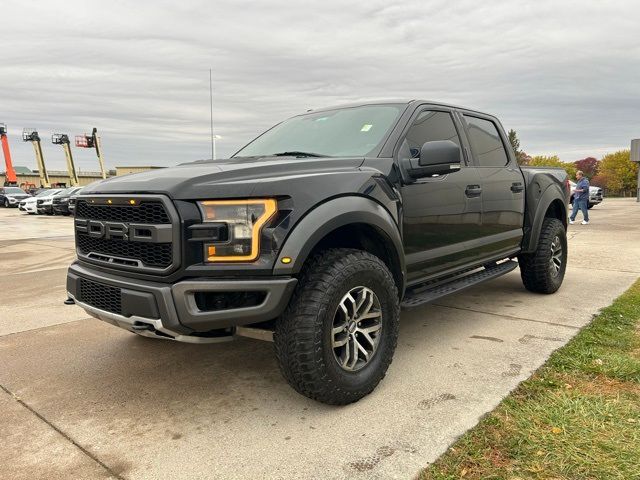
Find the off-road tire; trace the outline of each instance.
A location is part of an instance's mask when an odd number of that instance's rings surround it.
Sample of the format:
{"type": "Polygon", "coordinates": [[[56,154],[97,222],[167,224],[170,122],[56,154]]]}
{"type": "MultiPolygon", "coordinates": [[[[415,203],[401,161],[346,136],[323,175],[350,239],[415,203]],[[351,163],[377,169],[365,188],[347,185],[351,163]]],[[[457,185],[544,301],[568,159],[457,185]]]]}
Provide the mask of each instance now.
{"type": "Polygon", "coordinates": [[[566,269],[567,261],[567,244],[566,231],[561,221],[554,218],[545,218],[543,222],[536,251],[530,254],[521,254],[518,258],[521,274],[522,281],[526,289],[532,292],[550,294],[556,292],[560,287],[562,283],[566,269]],[[560,269],[556,276],[553,274],[553,270],[550,265],[552,254],[552,243],[557,236],[561,242],[562,252],[562,261],[560,269]]]}
{"type": "Polygon", "coordinates": [[[302,395],[326,404],[341,405],[352,403],[371,393],[383,378],[391,362],[397,343],[399,319],[399,301],[397,289],[391,272],[379,258],[364,251],[340,248],[325,250],[313,256],[304,267],[287,309],[277,321],[274,334],[275,349],[281,372],[289,384],[302,395]],[[372,290],[378,298],[382,315],[382,326],[378,347],[368,364],[356,371],[345,371],[335,358],[331,342],[334,316],[342,297],[355,286],[364,286],[372,290]]]}

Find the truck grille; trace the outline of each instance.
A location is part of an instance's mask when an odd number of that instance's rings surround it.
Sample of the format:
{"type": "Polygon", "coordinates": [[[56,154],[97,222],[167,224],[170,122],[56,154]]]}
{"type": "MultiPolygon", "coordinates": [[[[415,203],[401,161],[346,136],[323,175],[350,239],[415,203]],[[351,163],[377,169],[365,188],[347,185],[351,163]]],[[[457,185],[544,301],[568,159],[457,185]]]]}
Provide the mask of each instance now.
{"type": "MultiPolygon", "coordinates": [[[[162,200],[153,198],[139,200],[134,204],[125,204],[121,199],[113,200],[119,204],[105,204],[105,199],[95,197],[95,203],[89,199],[76,199],[75,212],[76,223],[78,219],[89,220],[92,225],[89,229],[76,226],[76,244],[78,256],[101,263],[106,263],[113,268],[148,270],[160,273],[165,271],[174,264],[175,244],[166,237],[155,240],[135,240],[128,229],[137,228],[143,231],[145,225],[167,228],[172,222],[170,214],[162,200]],[[120,234],[109,234],[110,229],[120,234]]],[[[175,238],[172,234],[169,238],[175,238]]]]}
{"type": "Polygon", "coordinates": [[[96,308],[118,314],[122,314],[121,291],[119,288],[109,286],[84,279],[80,279],[80,301],[96,308]]]}
{"type": "Polygon", "coordinates": [[[114,206],[106,205],[94,205],[89,203],[85,200],[78,200],[76,207],[76,217],[97,220],[135,223],[152,224],[167,224],[171,223],[170,219],[164,207],[161,202],[143,202],[139,205],[118,205],[114,206]]]}
{"type": "Polygon", "coordinates": [[[172,261],[172,243],[134,243],[116,239],[108,240],[90,237],[85,234],[77,234],[77,247],[84,255],[95,254],[104,254],[122,259],[140,260],[145,266],[160,268],[165,268],[171,265],[172,261]]]}

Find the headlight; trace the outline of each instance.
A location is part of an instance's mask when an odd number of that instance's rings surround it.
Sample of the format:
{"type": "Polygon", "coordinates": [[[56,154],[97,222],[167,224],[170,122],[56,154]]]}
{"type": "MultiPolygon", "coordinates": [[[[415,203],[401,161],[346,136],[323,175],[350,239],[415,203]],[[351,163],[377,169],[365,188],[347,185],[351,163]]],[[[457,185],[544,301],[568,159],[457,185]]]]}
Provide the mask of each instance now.
{"type": "Polygon", "coordinates": [[[245,200],[210,200],[198,202],[203,216],[203,221],[216,223],[220,225],[218,240],[204,244],[204,256],[206,262],[247,262],[256,260],[259,256],[261,231],[266,222],[274,215],[277,209],[277,205],[275,199],[247,199],[245,200]]]}

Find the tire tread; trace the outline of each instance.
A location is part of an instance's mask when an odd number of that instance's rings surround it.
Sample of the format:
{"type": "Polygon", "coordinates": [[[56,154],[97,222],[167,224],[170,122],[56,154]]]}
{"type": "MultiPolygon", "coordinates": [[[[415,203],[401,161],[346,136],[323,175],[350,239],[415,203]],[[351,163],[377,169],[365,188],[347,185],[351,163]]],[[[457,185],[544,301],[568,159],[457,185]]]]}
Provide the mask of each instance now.
{"type": "Polygon", "coordinates": [[[522,281],[526,289],[533,292],[549,294],[557,291],[561,284],[564,274],[564,270],[559,282],[555,280],[550,274],[549,269],[549,259],[551,244],[555,235],[560,233],[565,236],[563,245],[566,265],[566,234],[562,222],[556,218],[546,217],[543,222],[537,248],[535,252],[530,254],[522,254],[518,257],[522,281]]]}
{"type": "Polygon", "coordinates": [[[323,251],[316,254],[308,261],[301,273],[298,284],[284,313],[277,321],[274,342],[277,357],[281,372],[289,384],[298,392],[308,397],[324,403],[336,405],[345,405],[356,401],[370,393],[383,378],[390,363],[397,343],[399,308],[398,293],[392,276],[385,264],[377,257],[361,250],[337,248],[323,251]],[[322,323],[327,313],[327,294],[340,278],[345,278],[364,269],[370,269],[381,273],[395,301],[392,308],[395,318],[384,324],[391,336],[386,345],[386,352],[377,351],[377,355],[384,354],[383,362],[372,380],[364,388],[357,390],[346,390],[331,379],[324,361],[322,339],[322,323]]]}

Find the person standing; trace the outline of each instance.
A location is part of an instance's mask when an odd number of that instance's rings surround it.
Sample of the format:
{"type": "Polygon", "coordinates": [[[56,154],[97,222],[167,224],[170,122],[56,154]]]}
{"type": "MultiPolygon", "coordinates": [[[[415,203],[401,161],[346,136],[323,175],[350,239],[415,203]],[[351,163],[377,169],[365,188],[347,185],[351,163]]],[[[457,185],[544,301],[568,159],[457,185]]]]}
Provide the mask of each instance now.
{"type": "Polygon", "coordinates": [[[576,174],[577,183],[574,192],[574,197],[572,213],[569,220],[569,224],[574,224],[578,210],[582,211],[583,218],[582,225],[586,225],[589,224],[588,206],[589,194],[589,181],[584,175],[582,171],[577,171],[576,174]]]}

